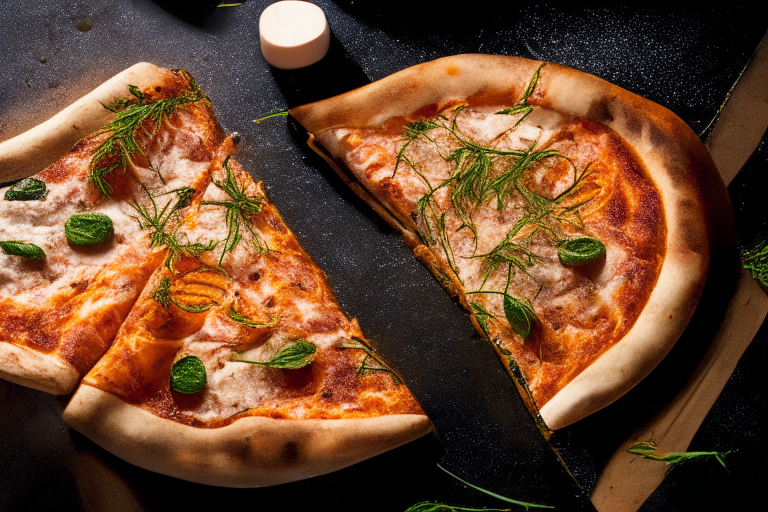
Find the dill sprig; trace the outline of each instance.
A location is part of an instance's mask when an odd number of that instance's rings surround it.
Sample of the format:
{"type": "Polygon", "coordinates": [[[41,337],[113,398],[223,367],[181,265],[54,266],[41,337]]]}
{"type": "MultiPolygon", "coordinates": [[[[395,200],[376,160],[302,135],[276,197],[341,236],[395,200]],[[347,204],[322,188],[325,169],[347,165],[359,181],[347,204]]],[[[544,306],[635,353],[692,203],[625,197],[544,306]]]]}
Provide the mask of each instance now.
{"type": "Polygon", "coordinates": [[[511,509],[495,509],[482,508],[482,509],[453,506],[445,504],[426,502],[420,502],[408,508],[405,512],[510,512],[511,509]]]}
{"type": "Polygon", "coordinates": [[[506,108],[496,113],[498,114],[515,115],[521,115],[514,126],[518,125],[533,111],[534,107],[528,103],[528,98],[531,96],[540,77],[541,71],[545,64],[543,62],[537,69],[518,103],[511,107],[506,108]]]}
{"type": "Polygon", "coordinates": [[[742,264],[744,268],[750,272],[754,279],[758,281],[764,288],[768,289],[768,238],[764,237],[750,247],[746,248],[742,250],[742,264]]]}
{"type": "Polygon", "coordinates": [[[246,317],[236,310],[234,303],[232,303],[227,315],[235,322],[250,328],[255,328],[274,327],[279,321],[279,316],[270,317],[266,322],[260,322],[254,321],[246,317]]]}
{"type": "Polygon", "coordinates": [[[171,226],[171,220],[177,220],[179,211],[188,204],[195,191],[190,187],[182,187],[157,195],[152,195],[145,187],[144,189],[150,202],[150,207],[146,207],[137,201],[131,205],[138,213],[138,220],[140,229],[147,229],[151,230],[150,239],[150,248],[164,247],[168,249],[168,253],[165,264],[170,271],[175,273],[174,267],[183,255],[189,256],[198,259],[202,253],[212,250],[217,246],[219,242],[211,240],[206,245],[198,242],[182,242],[179,236],[175,233],[176,227],[171,226]],[[157,203],[156,198],[172,194],[177,197],[169,199],[161,208],[157,203]]]}
{"type": "Polygon", "coordinates": [[[472,488],[503,501],[523,507],[523,509],[527,511],[532,508],[539,509],[553,509],[553,506],[543,505],[520,501],[505,497],[477,486],[463,479],[452,473],[438,464],[437,467],[455,479],[472,488]]]}
{"type": "Polygon", "coordinates": [[[228,155],[221,165],[227,172],[227,178],[223,181],[212,180],[214,184],[229,195],[233,199],[229,201],[201,201],[201,205],[209,205],[222,206],[227,209],[226,218],[227,235],[219,261],[220,267],[226,254],[233,251],[242,238],[241,227],[243,223],[251,235],[253,245],[259,254],[268,252],[269,248],[266,243],[250,224],[250,217],[261,213],[266,199],[261,195],[249,196],[246,191],[246,185],[237,182],[233,174],[229,162],[230,157],[228,155]]]}
{"type": "Polygon", "coordinates": [[[90,161],[89,181],[106,197],[110,197],[112,189],[106,179],[107,175],[119,168],[126,169],[131,163],[131,155],[136,154],[145,155],[140,143],[145,139],[154,137],[164,117],[170,115],[180,106],[187,103],[198,101],[205,96],[194,81],[190,81],[191,90],[183,95],[164,99],[149,103],[145,102],[146,98],[136,85],[128,85],[129,92],[136,99],[115,99],[111,105],[103,105],[107,110],[116,114],[115,118],[101,129],[101,133],[112,133],[99,147],[90,161]],[[152,128],[148,127],[147,121],[152,121],[152,128]]]}
{"type": "Polygon", "coordinates": [[[383,371],[389,373],[396,385],[402,384],[402,380],[399,375],[376,354],[371,346],[367,342],[360,338],[356,337],[352,337],[349,341],[340,344],[339,348],[343,350],[360,350],[366,354],[358,369],[358,375],[362,376],[369,371],[383,371]],[[367,362],[372,359],[376,364],[372,365],[367,362]]]}
{"type": "Polygon", "coordinates": [[[639,455],[647,459],[666,462],[667,466],[667,474],[676,467],[687,462],[705,460],[713,457],[728,471],[724,458],[731,452],[677,452],[663,453],[658,451],[657,445],[652,438],[647,441],[639,442],[626,450],[631,453],[639,455]]]}
{"type": "MultiPolygon", "coordinates": [[[[583,231],[584,225],[579,210],[594,197],[580,197],[581,186],[591,170],[589,166],[581,170],[566,156],[555,149],[537,147],[538,140],[521,149],[500,149],[495,142],[485,145],[462,132],[459,120],[468,105],[460,104],[450,109],[451,117],[441,114],[431,119],[414,121],[404,125],[403,140],[397,155],[393,179],[401,162],[411,168],[428,189],[418,201],[413,215],[422,240],[430,246],[439,245],[450,268],[460,281],[459,270],[448,230],[450,208],[460,221],[456,231],[466,228],[472,232],[475,248],[470,258],[482,258],[481,270],[483,279],[480,289],[466,293],[495,293],[503,295],[505,316],[515,332],[526,339],[536,318],[531,302],[526,298],[516,298],[508,293],[512,278],[518,272],[527,273],[540,259],[530,248],[534,241],[546,240],[555,245],[562,243],[567,227],[583,231]],[[523,215],[496,246],[484,254],[477,254],[478,232],[472,216],[482,204],[494,204],[500,213],[514,196],[520,204],[523,215]],[[544,197],[530,188],[531,171],[548,159],[566,159],[573,171],[572,183],[554,197],[544,197]],[[435,146],[439,155],[454,166],[449,176],[441,180],[430,180],[423,173],[418,162],[409,156],[409,148],[419,139],[435,146]],[[507,284],[504,291],[483,290],[492,273],[506,266],[507,284]],[[446,188],[450,205],[441,205],[437,193],[446,188]]],[[[541,76],[542,64],[535,72],[521,98],[514,106],[501,110],[496,114],[519,115],[513,129],[535,108],[528,102],[541,76]]],[[[487,313],[472,305],[472,312],[485,335],[490,338],[487,313]]]]}

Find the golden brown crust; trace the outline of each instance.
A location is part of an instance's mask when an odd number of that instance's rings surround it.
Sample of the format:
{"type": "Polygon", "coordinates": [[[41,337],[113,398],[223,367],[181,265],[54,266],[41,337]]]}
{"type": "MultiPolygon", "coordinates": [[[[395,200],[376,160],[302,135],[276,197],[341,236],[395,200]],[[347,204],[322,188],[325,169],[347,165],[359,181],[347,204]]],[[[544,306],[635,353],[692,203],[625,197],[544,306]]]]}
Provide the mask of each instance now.
{"type": "Polygon", "coordinates": [[[70,393],[76,386],[80,378],[80,373],[72,366],[59,358],[38,352],[23,346],[14,345],[7,343],[0,343],[0,378],[31,388],[57,395],[70,393]]]}
{"type": "Polygon", "coordinates": [[[326,420],[281,420],[259,417],[247,417],[221,428],[195,428],[164,419],[129,404],[108,393],[83,384],[63,413],[64,421],[106,449],[132,463],[150,470],[204,484],[231,487],[250,487],[272,485],[306,478],[337,470],[411,441],[429,432],[432,425],[424,415],[394,415],[370,418],[326,420]]]}
{"type": "Polygon", "coordinates": [[[71,149],[80,139],[98,130],[109,122],[113,115],[101,106],[111,104],[116,98],[129,99],[128,85],[136,85],[142,90],[167,79],[168,70],[143,62],[133,66],[116,75],[45,122],[9,140],[0,143],[0,182],[5,182],[29,176],[41,171],[71,149]]]}
{"type": "MultiPolygon", "coordinates": [[[[609,404],[643,378],[665,355],[687,325],[700,296],[709,264],[711,247],[718,249],[731,222],[729,201],[720,177],[704,146],[683,121],[666,109],[598,78],[563,66],[547,64],[528,103],[591,120],[612,129],[629,145],[652,178],[661,195],[667,228],[666,255],[656,287],[642,313],[625,337],[561,390],[540,411],[550,428],[556,429],[567,425],[609,404]]],[[[377,128],[396,116],[432,116],[453,101],[468,101],[473,104],[501,104],[518,101],[540,63],[521,58],[483,55],[458,55],[409,68],[377,82],[334,98],[296,108],[290,112],[314,137],[326,130],[343,127],[357,129],[377,128]]],[[[366,200],[380,208],[382,204],[370,190],[366,200]]],[[[406,236],[418,236],[406,223],[400,223],[406,236]]]]}

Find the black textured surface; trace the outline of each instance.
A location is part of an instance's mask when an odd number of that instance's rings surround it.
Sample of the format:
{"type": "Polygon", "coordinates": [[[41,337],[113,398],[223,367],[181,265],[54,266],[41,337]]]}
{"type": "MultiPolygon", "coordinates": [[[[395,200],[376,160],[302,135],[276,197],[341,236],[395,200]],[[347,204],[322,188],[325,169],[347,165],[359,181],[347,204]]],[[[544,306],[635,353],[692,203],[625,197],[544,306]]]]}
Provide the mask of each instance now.
{"type": "MultiPolygon", "coordinates": [[[[0,1],[0,140],[7,139],[41,122],[116,73],[141,60],[190,71],[210,97],[223,128],[244,136],[238,159],[256,179],[264,180],[269,195],[305,248],[326,273],[343,308],[357,318],[374,345],[400,371],[438,428],[431,436],[334,474],[266,489],[219,489],[192,484],[138,469],[110,455],[64,425],[58,415],[66,401],[0,381],[0,510],[193,510],[227,506],[267,510],[310,510],[314,509],[402,511],[417,501],[430,500],[475,507],[503,505],[454,481],[435,467],[438,462],[469,480],[512,498],[559,504],[559,511],[577,508],[576,492],[544,444],[520,444],[535,437],[532,424],[513,420],[520,400],[492,348],[475,334],[464,313],[412,256],[402,240],[357,198],[305,147],[301,132],[279,117],[256,125],[251,121],[265,114],[348,90],[406,67],[446,55],[474,52],[519,55],[568,65],[599,76],[672,109],[697,132],[704,130],[768,26],[768,18],[735,6],[705,11],[618,7],[601,3],[576,9],[553,4],[517,5],[492,10],[490,2],[474,1],[457,13],[441,2],[316,1],[326,12],[334,37],[329,58],[308,69],[290,73],[272,69],[261,59],[257,18],[269,2],[251,0],[238,7],[212,9],[161,2],[168,10],[148,1],[0,1]]],[[[767,356],[764,327],[699,432],[690,448],[734,450],[734,469],[725,477],[709,465],[672,475],[645,505],[644,511],[705,510],[724,503],[737,492],[744,497],[768,478],[766,439],[766,397],[760,377],[767,356]]],[[[600,469],[625,432],[663,406],[665,393],[652,393],[675,370],[663,368],[636,393],[571,428],[556,433],[555,443],[585,492],[591,488],[600,469]]],[[[765,179],[766,157],[760,157],[731,186],[741,232],[754,235],[768,220],[757,192],[765,179]]]]}

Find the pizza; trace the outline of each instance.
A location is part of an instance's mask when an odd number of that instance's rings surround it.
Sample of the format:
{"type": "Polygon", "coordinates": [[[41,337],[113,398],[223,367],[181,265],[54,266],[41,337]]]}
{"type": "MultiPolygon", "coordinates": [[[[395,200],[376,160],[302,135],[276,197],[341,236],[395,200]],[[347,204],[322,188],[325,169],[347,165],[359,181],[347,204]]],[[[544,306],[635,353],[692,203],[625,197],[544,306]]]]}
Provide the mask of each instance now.
{"type": "Polygon", "coordinates": [[[479,334],[491,341],[534,412],[549,429],[559,429],[611,403],[642,379],[668,352],[688,323],[703,289],[712,254],[722,242],[720,214],[730,211],[727,194],[710,156],[698,138],[677,116],[662,107],[597,78],[566,67],[519,58],[482,55],[460,55],[421,64],[340,96],[292,109],[289,113],[309,132],[309,144],[336,170],[353,190],[404,236],[413,253],[466,309],[479,334]]]}
{"type": "MultiPolygon", "coordinates": [[[[173,114],[145,120],[135,141],[142,147],[131,156],[130,171],[103,172],[116,164],[117,152],[108,150],[127,142],[120,134],[123,126],[110,126],[80,140],[63,156],[31,178],[27,178],[0,191],[0,377],[55,394],[69,394],[108,347],[158,262],[158,256],[151,253],[148,232],[137,222],[134,204],[145,199],[145,188],[157,191],[200,189],[214,151],[224,139],[209,102],[186,73],[159,72],[156,68],[142,68],[154,81],[154,87],[136,91],[145,103],[173,114]],[[101,239],[89,239],[89,232],[101,228],[101,239]],[[31,257],[22,253],[26,250],[39,251],[31,257]]],[[[52,124],[46,130],[32,130],[34,137],[50,142],[50,149],[28,144],[29,134],[4,143],[0,150],[9,166],[15,161],[24,162],[29,154],[36,162],[60,148],[57,137],[71,141],[69,127],[79,125],[79,116],[69,115],[75,122],[52,124]]],[[[99,98],[115,89],[116,81],[135,78],[132,72],[106,84],[81,101],[110,113],[99,104],[99,98]]],[[[105,103],[114,109],[136,99],[124,84],[122,95],[105,103]]],[[[160,199],[166,203],[174,193],[160,199]]]]}
{"type": "MultiPolygon", "coordinates": [[[[64,421],[105,448],[138,466],[200,483],[234,487],[272,485],[336,470],[429,433],[432,425],[395,370],[369,344],[356,321],[342,313],[320,269],[303,250],[263,190],[234,159],[239,135],[225,136],[214,115],[210,101],[187,73],[140,64],[101,87],[126,89],[105,105],[115,117],[102,129],[88,135],[46,169],[3,190],[1,245],[5,273],[1,299],[0,371],[3,378],[49,392],[68,394],[80,383],[64,411],[64,421]],[[138,74],[144,87],[134,85],[138,74]]],[[[3,143],[0,152],[25,151],[16,144],[3,143]]],[[[78,114],[70,115],[66,126],[79,123],[78,114]]],[[[80,101],[91,103],[98,90],[80,101]]]]}

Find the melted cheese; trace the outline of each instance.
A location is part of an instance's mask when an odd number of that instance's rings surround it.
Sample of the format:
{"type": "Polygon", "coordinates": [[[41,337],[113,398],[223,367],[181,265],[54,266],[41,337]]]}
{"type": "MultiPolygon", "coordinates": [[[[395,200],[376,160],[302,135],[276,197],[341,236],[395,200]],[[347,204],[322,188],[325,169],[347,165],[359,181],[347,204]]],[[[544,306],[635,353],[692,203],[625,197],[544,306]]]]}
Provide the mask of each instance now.
{"type": "MultiPolygon", "coordinates": [[[[486,276],[482,256],[494,249],[526,213],[524,197],[514,191],[499,209],[495,195],[469,208],[478,236],[466,227],[451,202],[452,185],[440,187],[457,169],[450,155],[460,145],[445,129],[435,129],[411,142],[405,154],[409,162],[396,162],[406,140],[403,133],[406,123],[424,118],[401,119],[378,129],[333,128],[315,135],[318,141],[342,162],[369,191],[414,232],[438,234],[435,222],[423,220],[417,205],[431,187],[438,212],[445,212],[445,244],[435,240],[429,247],[447,275],[453,275],[460,284],[461,302],[477,301],[494,316],[488,323],[491,337],[497,339],[500,350],[511,354],[523,371],[539,407],[606,349],[619,340],[635,322],[654,286],[664,258],[666,231],[659,193],[638,159],[616,134],[601,125],[537,107],[518,125],[519,116],[496,115],[504,106],[467,107],[459,112],[450,104],[442,111],[446,124],[455,120],[462,138],[499,150],[554,149],[569,158],[551,158],[540,161],[521,178],[528,189],[547,198],[556,198],[574,184],[575,174],[589,169],[572,199],[566,199],[565,206],[590,198],[579,210],[584,227],[562,222],[558,227],[560,239],[588,235],[602,240],[608,250],[603,261],[581,267],[568,267],[559,262],[557,247],[551,237],[538,233],[525,244],[537,260],[525,272],[515,269],[508,291],[511,296],[530,301],[539,319],[532,333],[525,341],[512,331],[503,310],[503,294],[465,293],[481,290],[504,292],[507,284],[507,265],[502,264],[486,276]]],[[[505,157],[501,157],[492,177],[503,171],[505,157]]]]}

